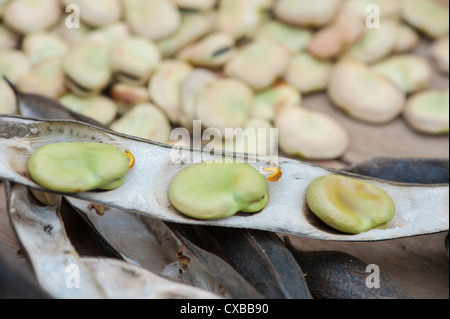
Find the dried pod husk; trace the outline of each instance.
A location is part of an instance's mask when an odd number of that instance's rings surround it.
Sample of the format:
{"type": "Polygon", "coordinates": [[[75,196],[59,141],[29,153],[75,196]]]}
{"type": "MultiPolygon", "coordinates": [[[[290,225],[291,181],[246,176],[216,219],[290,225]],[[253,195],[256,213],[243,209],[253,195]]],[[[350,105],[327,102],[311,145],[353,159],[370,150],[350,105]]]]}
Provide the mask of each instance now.
{"type": "Polygon", "coordinates": [[[8,84],[3,78],[0,78],[0,114],[13,114],[17,113],[17,103],[16,98],[14,92],[8,84]]]}
{"type": "Polygon", "coordinates": [[[296,87],[286,82],[280,82],[268,89],[256,93],[255,95],[252,113],[252,118],[260,118],[272,122],[276,119],[276,114],[282,111],[282,109],[300,105],[302,101],[302,94],[296,87]]]}
{"type": "Polygon", "coordinates": [[[413,54],[405,54],[403,55],[394,55],[372,66],[372,70],[379,74],[384,76],[390,80],[403,90],[407,94],[409,94],[426,89],[430,86],[432,78],[432,70],[428,61],[420,56],[413,54]]]}
{"type": "Polygon", "coordinates": [[[430,54],[433,60],[436,65],[442,72],[449,73],[449,37],[445,37],[438,40],[432,45],[430,50],[430,54]]]}
{"type": "Polygon", "coordinates": [[[402,17],[405,21],[430,38],[438,38],[447,35],[449,32],[449,10],[446,6],[435,1],[421,0],[412,0],[410,1],[403,1],[401,11],[402,17]]]}
{"type": "Polygon", "coordinates": [[[193,128],[193,121],[197,119],[196,112],[196,106],[198,94],[206,87],[214,82],[218,80],[218,76],[211,71],[207,69],[200,68],[196,68],[190,73],[182,85],[181,90],[181,107],[180,124],[184,127],[190,130],[193,128]]]}
{"type": "Polygon", "coordinates": [[[312,27],[314,28],[321,27],[332,21],[338,12],[341,4],[341,0],[318,0],[314,1],[302,0],[280,0],[275,4],[274,9],[275,16],[280,20],[286,23],[302,27],[312,27]]]}
{"type": "Polygon", "coordinates": [[[180,171],[173,179],[169,187],[169,197],[170,201],[179,212],[192,218],[206,220],[227,218],[239,212],[251,213],[260,211],[267,205],[269,198],[267,191],[267,186],[264,177],[255,169],[250,165],[246,163],[232,162],[227,163],[225,160],[216,160],[214,161],[194,164],[180,171]]]}
{"type": "Polygon", "coordinates": [[[387,20],[381,22],[380,28],[369,28],[360,39],[349,48],[345,54],[345,56],[361,62],[370,63],[376,62],[390,55],[393,51],[397,42],[398,32],[398,22],[387,20]]]}
{"type": "Polygon", "coordinates": [[[156,42],[164,58],[171,58],[182,48],[196,41],[206,35],[211,29],[214,19],[213,13],[208,12],[204,13],[186,13],[182,15],[181,22],[179,26],[175,32],[169,36],[162,39],[156,42]]]}
{"type": "Polygon", "coordinates": [[[277,114],[275,125],[278,129],[280,149],[287,154],[306,159],[320,160],[340,158],[349,148],[350,140],[348,134],[342,125],[327,115],[320,112],[305,109],[301,107],[286,108],[277,114]]]}
{"type": "Polygon", "coordinates": [[[201,121],[202,125],[206,128],[210,128],[218,130],[223,138],[226,134],[226,128],[242,128],[250,117],[251,111],[253,106],[254,94],[250,88],[244,83],[238,80],[225,78],[218,80],[204,88],[198,95],[196,106],[196,118],[201,121]]]}
{"type": "Polygon", "coordinates": [[[163,60],[157,67],[151,77],[148,85],[150,94],[151,100],[166,113],[172,123],[175,124],[179,123],[181,106],[180,91],[182,84],[193,69],[192,66],[185,62],[180,60],[163,60]]]}
{"type": "Polygon", "coordinates": [[[177,54],[177,58],[183,60],[187,61],[196,66],[202,67],[215,68],[221,67],[233,58],[236,53],[235,42],[232,36],[226,33],[220,32],[217,32],[210,34],[199,41],[184,48],[177,54]]]}
{"type": "Polygon", "coordinates": [[[394,217],[396,212],[396,208],[394,203],[390,196],[383,190],[375,186],[368,182],[357,180],[353,178],[335,175],[328,175],[313,180],[308,186],[306,194],[307,203],[312,213],[327,225],[341,232],[349,234],[358,234],[376,228],[385,229],[387,225],[394,217]]]}
{"type": "MultiPolygon", "coordinates": [[[[367,285],[369,264],[349,254],[337,251],[319,251],[311,252],[298,250],[290,243],[289,239],[285,239],[289,250],[297,261],[299,265],[305,273],[305,278],[309,289],[314,298],[320,299],[413,299],[402,287],[384,272],[380,272],[380,288],[375,289],[371,289],[367,285]]],[[[376,283],[370,281],[371,286],[376,283]]]]}
{"type": "Polygon", "coordinates": [[[73,47],[63,60],[63,68],[65,75],[65,82],[71,91],[80,96],[88,97],[99,94],[109,84],[112,77],[109,60],[110,52],[108,45],[90,41],[85,41],[73,47]]]}
{"type": "Polygon", "coordinates": [[[14,49],[18,47],[20,39],[20,37],[1,24],[0,25],[0,50],[5,50],[14,49]]]}
{"type": "Polygon", "coordinates": [[[403,115],[404,118],[410,127],[415,130],[422,133],[435,135],[440,134],[449,134],[449,91],[427,90],[416,94],[409,98],[405,109],[403,115]]]}
{"type": "Polygon", "coordinates": [[[117,106],[112,99],[106,96],[102,95],[95,96],[91,97],[81,97],[71,93],[67,93],[58,100],[65,107],[74,112],[93,119],[100,123],[104,125],[108,125],[115,119],[117,112],[117,106]]]}
{"type": "Polygon", "coordinates": [[[403,53],[412,51],[419,43],[420,37],[416,30],[408,25],[403,23],[404,24],[399,24],[397,34],[397,38],[396,43],[393,50],[394,53],[403,53]]]}
{"type": "Polygon", "coordinates": [[[132,36],[117,46],[111,53],[110,61],[112,71],[116,80],[123,83],[138,85],[146,85],[157,64],[161,61],[161,54],[157,46],[152,41],[147,38],[139,36],[132,36]]]}
{"type": "Polygon", "coordinates": [[[38,63],[47,59],[60,58],[64,56],[68,51],[69,47],[65,40],[58,36],[49,32],[43,31],[34,31],[36,32],[31,32],[25,36],[22,42],[21,48],[23,52],[27,54],[32,64],[38,63]]]}
{"type": "Polygon", "coordinates": [[[5,5],[4,9],[3,22],[12,30],[22,35],[26,34],[33,31],[49,29],[58,22],[62,14],[61,4],[59,0],[18,0],[14,1],[10,1],[5,5]]]}
{"type": "Polygon", "coordinates": [[[201,11],[212,10],[215,5],[217,1],[218,0],[171,0],[181,9],[190,10],[201,11]]]}
{"type": "Polygon", "coordinates": [[[328,87],[328,83],[332,68],[332,64],[331,62],[318,59],[304,51],[293,56],[283,78],[286,81],[298,89],[302,94],[306,94],[324,90],[328,87]]]}
{"type": "Polygon", "coordinates": [[[111,88],[111,97],[116,103],[118,107],[118,115],[122,115],[128,111],[136,105],[141,103],[150,101],[150,96],[148,88],[144,86],[138,86],[122,83],[114,83],[111,88]]]}
{"type": "Polygon", "coordinates": [[[122,1],[118,0],[99,0],[95,1],[83,0],[64,0],[62,1],[66,6],[71,4],[79,6],[80,14],[80,18],[82,22],[91,27],[96,28],[104,26],[113,23],[117,21],[121,18],[123,11],[122,1]]]}
{"type": "Polygon", "coordinates": [[[31,67],[31,63],[29,59],[26,54],[21,51],[14,49],[8,50],[0,51],[0,76],[5,77],[12,83],[16,83],[22,76],[28,72],[31,67]]]}
{"type": "Polygon", "coordinates": [[[128,25],[128,24],[122,21],[120,21],[95,29],[87,34],[85,38],[88,41],[96,42],[108,46],[111,50],[113,49],[131,36],[132,34],[128,25]]]}
{"type": "Polygon", "coordinates": [[[144,102],[135,106],[129,111],[116,121],[109,126],[115,131],[129,135],[154,141],[163,143],[167,143],[170,137],[171,127],[170,123],[166,115],[156,106],[148,102],[144,102]]]}
{"type": "Polygon", "coordinates": [[[124,1],[125,11],[125,20],[129,25],[133,33],[147,37],[155,41],[169,36],[177,30],[181,22],[181,15],[179,11],[172,1],[164,0],[130,0],[125,2],[124,1]]]}
{"type": "Polygon", "coordinates": [[[405,93],[398,87],[385,77],[376,73],[366,65],[357,61],[345,60],[337,64],[333,70],[330,79],[328,91],[330,98],[334,104],[352,117],[368,123],[381,124],[389,122],[396,118],[403,111],[406,101],[405,93]]]}
{"type": "Polygon", "coordinates": [[[57,99],[61,97],[67,90],[64,80],[64,73],[62,69],[62,63],[60,58],[51,58],[53,59],[48,59],[33,65],[29,71],[24,75],[20,79],[17,83],[17,88],[24,93],[31,93],[40,94],[48,98],[57,99]]]}
{"type": "Polygon", "coordinates": [[[256,91],[265,89],[271,86],[287,69],[290,58],[290,52],[284,47],[280,46],[275,42],[264,40],[258,40],[247,45],[238,52],[224,67],[224,73],[229,77],[236,78],[248,84],[252,89],[256,91]]]}
{"type": "Polygon", "coordinates": [[[264,39],[276,42],[287,47],[291,52],[298,52],[304,50],[307,46],[313,34],[313,33],[310,29],[298,28],[281,22],[276,20],[271,20],[264,23],[259,30],[255,38],[258,39],[264,39]]]}
{"type": "Polygon", "coordinates": [[[220,0],[217,13],[216,26],[217,31],[227,33],[229,34],[237,40],[244,39],[249,39],[253,38],[259,27],[266,17],[266,12],[272,5],[272,0],[249,0],[245,1],[237,0],[220,0]]]}

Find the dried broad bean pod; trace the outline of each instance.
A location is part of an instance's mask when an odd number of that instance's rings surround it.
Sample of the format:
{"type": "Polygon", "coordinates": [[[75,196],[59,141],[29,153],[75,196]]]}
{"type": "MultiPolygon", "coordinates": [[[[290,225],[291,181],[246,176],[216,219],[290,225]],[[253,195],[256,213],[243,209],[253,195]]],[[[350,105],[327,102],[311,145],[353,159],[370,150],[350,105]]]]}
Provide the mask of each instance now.
{"type": "Polygon", "coordinates": [[[147,37],[155,41],[169,36],[177,30],[181,22],[181,15],[176,6],[171,1],[165,0],[129,0],[124,2],[125,10],[125,19],[134,33],[140,35],[147,37]]]}
{"type": "Polygon", "coordinates": [[[403,1],[401,10],[403,19],[408,23],[426,35],[432,38],[438,38],[447,35],[449,31],[449,9],[443,5],[435,1],[423,0],[412,0],[408,1],[403,1]]]}
{"type": "Polygon", "coordinates": [[[271,86],[284,72],[287,69],[290,58],[290,51],[284,47],[280,46],[275,42],[264,40],[259,40],[251,43],[246,46],[233,57],[224,67],[224,73],[229,77],[236,78],[248,84],[252,89],[256,91],[265,89],[271,86]]]}
{"type": "Polygon", "coordinates": [[[154,105],[148,102],[144,102],[137,105],[119,119],[109,126],[115,131],[129,135],[163,143],[167,143],[170,137],[171,127],[167,116],[158,108],[154,105]]]}
{"type": "Polygon", "coordinates": [[[419,92],[411,97],[408,101],[405,109],[403,115],[406,121],[410,127],[417,131],[428,134],[449,134],[449,91],[428,90],[428,91],[419,92]]]}
{"type": "Polygon", "coordinates": [[[150,40],[141,36],[132,36],[117,46],[111,53],[110,62],[112,71],[116,80],[120,82],[137,85],[145,85],[147,84],[152,73],[161,59],[161,53],[157,46],[150,40]]]}
{"type": "Polygon", "coordinates": [[[268,202],[269,198],[266,183],[264,178],[258,171],[248,164],[235,162],[228,163],[224,160],[217,160],[192,165],[179,172],[173,179],[169,188],[169,197],[170,201],[179,212],[196,219],[220,219],[229,217],[239,212],[252,213],[262,210],[268,202]]]}
{"type": "Polygon", "coordinates": [[[104,125],[110,124],[116,116],[117,112],[117,105],[108,97],[101,95],[90,97],[80,97],[71,93],[68,93],[60,98],[59,102],[70,110],[85,116],[93,119],[104,125]]]}
{"type": "Polygon", "coordinates": [[[430,86],[432,78],[432,70],[427,60],[415,54],[405,54],[403,55],[394,55],[372,66],[372,70],[381,75],[385,76],[399,87],[407,94],[413,93],[427,88],[430,86]]]}
{"type": "Polygon", "coordinates": [[[150,94],[151,100],[165,112],[172,123],[175,124],[179,123],[181,106],[180,93],[179,93],[183,82],[192,71],[193,67],[184,61],[176,60],[163,60],[156,68],[151,77],[148,85],[150,94]]]}
{"type": "Polygon", "coordinates": [[[327,88],[329,79],[332,69],[332,63],[324,60],[320,60],[305,52],[294,55],[284,75],[284,79],[304,94],[321,91],[327,88]]]}
{"type": "Polygon", "coordinates": [[[49,29],[58,22],[62,14],[61,4],[59,0],[17,0],[13,1],[9,1],[4,7],[3,22],[12,30],[13,30],[19,34],[24,35],[33,31],[49,29]]]}
{"type": "Polygon", "coordinates": [[[124,152],[113,146],[102,143],[61,143],[49,144],[38,149],[30,156],[27,166],[30,176],[36,183],[49,190],[66,193],[77,193],[90,191],[98,189],[108,190],[119,187],[123,182],[129,167],[129,159],[124,152]]]}
{"type": "Polygon", "coordinates": [[[344,233],[357,234],[367,231],[374,228],[386,228],[387,223],[394,217],[396,209],[394,203],[388,194],[380,188],[374,186],[369,183],[347,177],[332,175],[317,178],[309,184],[306,196],[308,206],[315,215],[326,224],[331,227],[344,233]]]}
{"type": "Polygon", "coordinates": [[[315,111],[308,110],[300,107],[287,108],[278,113],[276,118],[275,125],[278,129],[279,135],[279,145],[281,150],[286,153],[292,155],[307,159],[313,159],[318,160],[338,158],[346,152],[349,146],[349,136],[342,126],[328,115],[315,111]]]}
{"type": "Polygon", "coordinates": [[[370,69],[367,65],[359,62],[349,60],[345,60],[337,64],[334,68],[331,75],[328,91],[330,98],[334,104],[352,117],[368,123],[380,124],[389,122],[401,114],[405,106],[406,100],[404,92],[389,80],[370,69]]]}

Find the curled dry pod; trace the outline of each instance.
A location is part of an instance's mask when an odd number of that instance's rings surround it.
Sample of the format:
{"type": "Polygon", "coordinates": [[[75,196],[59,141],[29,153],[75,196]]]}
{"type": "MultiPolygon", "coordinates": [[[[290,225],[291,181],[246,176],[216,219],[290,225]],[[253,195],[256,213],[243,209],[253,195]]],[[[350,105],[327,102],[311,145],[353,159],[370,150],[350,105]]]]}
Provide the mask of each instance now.
{"type": "Polygon", "coordinates": [[[293,56],[287,69],[284,75],[284,79],[289,83],[298,89],[301,93],[305,94],[325,90],[328,86],[329,77],[332,70],[332,63],[327,61],[320,60],[305,52],[301,52],[293,56]]]}
{"type": "Polygon", "coordinates": [[[161,54],[157,46],[150,40],[144,37],[138,36],[132,36],[117,46],[112,50],[110,60],[112,71],[116,80],[120,82],[137,85],[146,85],[154,69],[161,59],[161,54]]]}
{"type": "Polygon", "coordinates": [[[449,31],[449,10],[446,6],[435,1],[419,0],[413,0],[409,1],[403,1],[401,10],[403,19],[408,23],[426,35],[432,38],[438,38],[447,35],[449,31]]]}
{"type": "Polygon", "coordinates": [[[320,0],[316,1],[300,0],[280,0],[275,4],[274,9],[275,16],[280,20],[286,23],[302,27],[321,27],[329,23],[335,17],[339,10],[341,3],[339,0],[320,0]]]}
{"type": "Polygon", "coordinates": [[[289,83],[284,82],[280,82],[268,89],[255,93],[254,104],[251,117],[256,118],[264,119],[271,122],[275,120],[277,113],[282,111],[282,109],[294,106],[300,105],[302,101],[302,95],[298,89],[289,83]]]}
{"type": "Polygon", "coordinates": [[[111,79],[111,71],[109,61],[109,57],[110,51],[107,45],[91,41],[85,41],[73,47],[63,60],[63,68],[65,75],[66,84],[71,91],[81,96],[91,96],[99,94],[109,83],[111,79]]]}
{"type": "Polygon", "coordinates": [[[309,110],[299,107],[293,107],[284,109],[278,113],[275,121],[275,125],[278,129],[279,135],[279,144],[281,149],[288,154],[297,156],[307,159],[333,159],[342,156],[347,150],[349,146],[349,136],[343,127],[337,122],[325,114],[318,112],[309,110]]]}
{"type": "Polygon", "coordinates": [[[393,21],[385,20],[387,21],[381,21],[381,26],[378,28],[369,28],[360,39],[349,48],[345,54],[345,56],[361,62],[370,63],[374,63],[386,57],[393,52],[397,41],[398,27],[398,23],[393,21]]]}
{"type": "Polygon", "coordinates": [[[13,49],[9,50],[0,51],[0,76],[5,77],[13,83],[17,83],[17,82],[24,74],[28,72],[31,67],[31,63],[26,54],[18,50],[13,49]]]}
{"type": "Polygon", "coordinates": [[[235,45],[235,41],[228,33],[216,32],[205,37],[199,41],[184,48],[177,55],[177,59],[185,60],[197,66],[204,67],[214,68],[223,66],[226,63],[236,54],[235,45]]]}
{"type": "Polygon", "coordinates": [[[234,0],[220,0],[216,20],[216,27],[217,31],[227,33],[237,40],[253,37],[264,18],[266,10],[267,10],[272,6],[271,0],[250,0],[246,1],[234,0]]]}
{"type": "Polygon", "coordinates": [[[385,77],[376,73],[363,63],[349,60],[344,60],[337,64],[334,68],[331,75],[328,91],[330,98],[335,105],[353,117],[362,121],[371,123],[380,124],[389,122],[401,114],[405,106],[406,100],[404,92],[385,77]]]}
{"type": "Polygon", "coordinates": [[[65,40],[58,36],[49,32],[41,31],[34,31],[36,32],[31,32],[25,36],[22,42],[22,49],[28,56],[32,64],[38,63],[47,59],[56,58],[60,58],[64,56],[68,51],[69,47],[65,40]]]}
{"type": "Polygon", "coordinates": [[[405,109],[403,115],[406,121],[410,127],[417,131],[428,134],[449,134],[449,91],[447,90],[442,91],[432,90],[420,92],[412,96],[408,101],[405,109]]]}
{"type": "Polygon", "coordinates": [[[150,101],[150,97],[148,88],[143,86],[136,86],[128,84],[122,83],[117,83],[112,85],[111,90],[111,98],[116,102],[118,109],[118,114],[122,115],[128,111],[136,105],[141,103],[150,101]]]}
{"type": "Polygon", "coordinates": [[[18,36],[3,25],[0,25],[0,50],[7,50],[17,48],[19,43],[19,36],[18,36]]]}
{"type": "Polygon", "coordinates": [[[181,106],[180,95],[180,91],[182,84],[192,70],[192,66],[183,61],[177,60],[163,60],[157,67],[151,77],[148,85],[151,99],[153,102],[165,112],[172,123],[177,124],[180,119],[180,112],[181,106]]]}
{"type": "Polygon", "coordinates": [[[20,34],[24,35],[30,32],[40,30],[48,29],[57,23],[62,14],[62,8],[59,0],[19,0],[15,1],[10,1],[4,6],[3,22],[11,29],[20,34]]]}
{"type": "Polygon", "coordinates": [[[144,36],[156,41],[168,36],[175,32],[179,26],[181,21],[181,16],[177,8],[171,1],[165,0],[131,0],[124,3],[125,9],[125,19],[134,33],[140,35],[144,36]]]}
{"type": "Polygon", "coordinates": [[[407,95],[421,90],[426,89],[430,86],[432,77],[432,70],[428,61],[420,56],[413,54],[407,54],[403,55],[394,55],[372,66],[372,70],[379,74],[384,76],[390,80],[403,90],[407,95]]]}
{"type": "Polygon", "coordinates": [[[274,42],[263,40],[258,40],[247,45],[232,58],[224,67],[224,73],[230,77],[240,79],[249,85],[252,89],[257,91],[265,89],[269,87],[274,83],[276,79],[282,75],[288,66],[290,55],[290,51],[274,42]]]}
{"type": "Polygon", "coordinates": [[[0,114],[13,114],[17,113],[17,103],[14,92],[8,84],[3,78],[0,78],[0,114]]]}
{"type": "Polygon", "coordinates": [[[276,20],[271,20],[264,23],[259,30],[256,36],[256,39],[264,39],[276,42],[287,47],[291,52],[298,52],[304,50],[307,46],[313,34],[311,30],[298,28],[292,26],[281,22],[276,20]]]}
{"type": "Polygon", "coordinates": [[[111,129],[118,132],[137,137],[143,138],[162,143],[167,143],[170,137],[171,127],[170,123],[166,115],[158,108],[152,104],[147,102],[145,102],[135,106],[118,120],[111,124],[111,129]]]}
{"type": "Polygon", "coordinates": [[[201,121],[204,127],[218,130],[224,137],[227,128],[239,128],[244,126],[250,115],[253,104],[254,95],[250,88],[240,81],[232,79],[220,79],[209,85],[202,90],[197,97],[196,110],[196,118],[201,121]]]}
{"type": "Polygon", "coordinates": [[[217,1],[215,0],[172,0],[180,9],[193,10],[197,10],[202,11],[209,10],[213,8],[217,1]]]}
{"type": "Polygon", "coordinates": [[[104,125],[108,125],[113,121],[116,116],[117,112],[117,105],[108,97],[101,95],[90,97],[80,97],[72,93],[68,93],[60,98],[59,101],[61,104],[73,112],[74,112],[93,119],[98,122],[104,125]]]}
{"type": "Polygon", "coordinates": [[[213,14],[209,13],[186,13],[182,15],[181,23],[175,32],[169,36],[158,41],[157,44],[165,58],[169,58],[171,57],[182,48],[190,44],[204,36],[210,31],[213,23],[213,14]]]}
{"type": "Polygon", "coordinates": [[[53,58],[42,61],[31,67],[31,68],[27,73],[23,75],[17,83],[17,88],[24,93],[34,93],[42,95],[49,98],[57,99],[63,95],[67,90],[64,81],[64,73],[62,69],[60,58],[53,58]]]}
{"type": "Polygon", "coordinates": [[[439,69],[444,72],[449,73],[449,38],[448,36],[438,40],[431,46],[430,53],[431,56],[439,69]]]}
{"type": "Polygon", "coordinates": [[[417,33],[415,29],[406,24],[403,23],[398,25],[397,38],[396,43],[393,50],[394,53],[403,53],[411,51],[419,44],[420,38],[419,34],[417,33]]]}
{"type": "Polygon", "coordinates": [[[62,0],[65,6],[72,4],[78,6],[81,13],[80,18],[82,22],[92,27],[96,28],[104,26],[113,23],[121,19],[122,13],[122,1],[118,0],[99,0],[95,1],[83,0],[62,0]]]}
{"type": "Polygon", "coordinates": [[[239,212],[252,213],[260,211],[267,205],[269,198],[265,180],[260,173],[248,164],[236,162],[227,162],[224,160],[215,160],[192,165],[179,172],[173,179],[169,187],[169,197],[170,201],[179,212],[192,218],[208,220],[213,219],[221,219],[230,217],[239,212]]]}
{"type": "Polygon", "coordinates": [[[327,225],[341,232],[351,234],[358,234],[376,228],[386,228],[387,223],[393,219],[396,211],[395,204],[387,193],[381,189],[365,182],[346,177],[335,175],[331,175],[318,178],[311,182],[307,189],[306,197],[308,206],[314,215],[316,216],[327,225]]]}
{"type": "Polygon", "coordinates": [[[206,87],[214,82],[218,79],[217,75],[207,69],[200,68],[196,68],[188,75],[186,79],[183,83],[181,89],[181,109],[180,122],[182,126],[189,129],[193,129],[193,121],[197,118],[196,113],[196,106],[198,94],[206,87]]]}
{"type": "Polygon", "coordinates": [[[297,261],[299,265],[305,273],[305,278],[309,289],[314,298],[319,299],[412,299],[412,297],[391,278],[383,272],[380,272],[380,288],[374,289],[370,289],[367,285],[368,276],[371,273],[367,271],[369,264],[357,258],[346,253],[335,251],[319,251],[313,252],[301,251],[295,248],[287,237],[285,241],[289,250],[297,261]]]}

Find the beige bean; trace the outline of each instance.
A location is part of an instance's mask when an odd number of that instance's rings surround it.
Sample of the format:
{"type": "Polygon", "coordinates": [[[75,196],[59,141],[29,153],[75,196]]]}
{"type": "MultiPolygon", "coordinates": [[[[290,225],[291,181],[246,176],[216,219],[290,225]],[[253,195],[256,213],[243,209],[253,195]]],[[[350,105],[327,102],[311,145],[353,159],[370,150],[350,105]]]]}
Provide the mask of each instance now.
{"type": "Polygon", "coordinates": [[[259,40],[251,43],[246,46],[233,57],[224,67],[224,73],[229,77],[236,78],[248,84],[252,89],[256,91],[265,89],[271,86],[287,69],[290,58],[290,52],[284,47],[280,46],[275,42],[263,40],[259,40]]]}
{"type": "Polygon", "coordinates": [[[143,86],[137,86],[128,84],[120,83],[114,83],[111,88],[111,97],[116,103],[118,107],[118,115],[122,115],[129,111],[134,106],[141,103],[150,101],[150,97],[148,88],[143,86]]]}
{"type": "Polygon", "coordinates": [[[172,0],[180,9],[193,10],[197,10],[201,11],[210,10],[216,5],[217,1],[218,0],[172,0]]]}
{"type": "Polygon", "coordinates": [[[277,42],[282,45],[286,46],[291,52],[298,52],[304,50],[307,46],[313,34],[311,30],[294,27],[276,20],[272,20],[264,23],[256,35],[256,39],[264,39],[273,41],[277,42]]]}
{"type": "Polygon", "coordinates": [[[34,31],[36,32],[31,32],[26,35],[23,40],[21,50],[27,54],[32,64],[38,63],[48,59],[56,58],[60,58],[64,56],[69,51],[69,46],[64,39],[54,34],[44,31],[34,31]]]}
{"type": "Polygon", "coordinates": [[[4,26],[4,25],[0,24],[0,50],[4,50],[13,49],[17,48],[19,44],[19,36],[14,33],[4,26]]]}
{"type": "Polygon", "coordinates": [[[148,82],[152,73],[161,59],[161,53],[158,47],[150,39],[140,36],[132,36],[120,44],[112,51],[110,60],[112,71],[116,80],[120,82],[137,85],[146,85],[148,82]]]}
{"type": "Polygon", "coordinates": [[[177,60],[163,60],[156,68],[149,82],[149,89],[151,100],[165,112],[170,120],[174,124],[178,124],[180,120],[181,107],[180,92],[182,84],[193,69],[191,65],[183,61],[177,60]]]}
{"type": "Polygon", "coordinates": [[[121,18],[123,11],[122,0],[94,0],[96,1],[88,0],[62,0],[65,6],[72,4],[77,5],[80,10],[80,17],[81,21],[90,26],[96,28],[100,27],[116,22],[121,18]]]}
{"type": "Polygon", "coordinates": [[[16,83],[22,76],[28,72],[31,67],[31,64],[26,54],[21,51],[13,49],[9,49],[11,50],[6,50],[0,51],[0,76],[9,78],[7,79],[13,83],[16,83]]]}
{"type": "Polygon", "coordinates": [[[15,114],[17,111],[16,98],[14,93],[10,86],[9,86],[3,78],[0,78],[0,114],[15,114]]]}
{"type": "Polygon", "coordinates": [[[366,65],[357,61],[345,60],[338,63],[333,69],[330,79],[328,94],[331,100],[334,104],[352,117],[368,123],[379,124],[386,123],[391,121],[401,114],[405,106],[406,98],[404,92],[398,87],[385,77],[373,71],[366,65]]]}
{"type": "Polygon", "coordinates": [[[372,70],[381,75],[385,76],[393,82],[407,94],[413,93],[427,88],[430,86],[432,77],[432,70],[430,65],[427,60],[415,54],[404,54],[400,55],[395,55],[390,57],[385,60],[373,65],[372,70]]]}
{"type": "Polygon", "coordinates": [[[397,38],[396,43],[393,50],[394,53],[402,53],[411,51],[419,44],[420,38],[419,34],[411,27],[405,24],[399,24],[397,34],[397,38]]]}
{"type": "Polygon", "coordinates": [[[449,91],[428,90],[428,91],[419,92],[411,97],[408,101],[403,115],[408,125],[413,129],[421,133],[437,135],[438,134],[449,134],[449,91]]]}
{"type": "Polygon", "coordinates": [[[80,97],[71,93],[68,93],[60,98],[59,101],[61,104],[74,112],[78,113],[93,119],[100,123],[105,125],[109,125],[115,119],[117,112],[117,107],[113,100],[108,97],[101,95],[86,98],[80,97]]]}
{"type": "Polygon", "coordinates": [[[167,143],[170,137],[171,127],[167,116],[156,106],[148,102],[144,102],[135,106],[123,116],[111,125],[111,129],[121,133],[154,141],[163,143],[167,143]]]}
{"type": "Polygon", "coordinates": [[[323,113],[309,110],[298,106],[296,107],[286,108],[277,114],[275,125],[278,129],[280,149],[287,154],[306,159],[322,160],[339,158],[349,149],[349,137],[346,131],[341,124],[329,116],[323,113]]]}
{"type": "Polygon", "coordinates": [[[438,68],[438,69],[442,71],[442,72],[449,73],[449,37],[448,36],[435,41],[430,50],[430,54],[434,62],[438,68]]]}
{"type": "Polygon", "coordinates": [[[332,68],[332,63],[327,61],[320,60],[305,52],[301,52],[293,57],[284,75],[284,79],[299,90],[304,94],[325,90],[328,86],[329,78],[332,68]]]}
{"type": "Polygon", "coordinates": [[[181,23],[181,16],[179,10],[171,1],[165,0],[128,0],[124,2],[125,8],[125,19],[134,33],[140,35],[145,36],[155,41],[168,36],[175,32],[181,23]]]}
{"type": "Polygon", "coordinates": [[[86,37],[86,40],[99,43],[103,45],[108,45],[109,49],[113,49],[129,38],[131,36],[131,32],[129,27],[124,21],[120,21],[102,27],[94,30],[88,33],[86,37]]]}

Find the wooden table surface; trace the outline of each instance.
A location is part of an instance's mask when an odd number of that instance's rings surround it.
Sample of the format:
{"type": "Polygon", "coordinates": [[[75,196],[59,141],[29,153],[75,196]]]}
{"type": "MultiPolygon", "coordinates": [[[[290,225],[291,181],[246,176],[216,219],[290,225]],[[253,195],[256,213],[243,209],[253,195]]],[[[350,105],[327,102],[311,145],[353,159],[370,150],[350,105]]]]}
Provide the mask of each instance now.
{"type": "MultiPolygon", "coordinates": [[[[423,299],[449,299],[449,261],[444,244],[446,233],[432,235],[380,242],[360,243],[332,242],[291,237],[294,246],[304,251],[331,250],[337,250],[348,253],[365,261],[370,264],[377,264],[382,272],[386,273],[399,283],[412,297],[423,299]]],[[[303,105],[308,108],[325,112],[331,115],[346,127],[351,137],[351,148],[341,159],[332,161],[317,162],[321,165],[334,168],[341,168],[351,164],[357,163],[379,157],[416,158],[449,158],[449,136],[428,136],[416,133],[409,129],[401,117],[389,124],[380,126],[363,123],[352,119],[333,107],[325,94],[315,94],[310,96],[305,96],[303,105]]],[[[3,186],[0,186],[0,249],[7,252],[23,265],[28,268],[24,257],[17,253],[19,247],[14,233],[10,225],[6,211],[3,186]]],[[[435,70],[432,87],[442,89],[449,88],[448,75],[442,74],[435,70]]],[[[416,52],[424,57],[428,55],[429,40],[423,40],[416,52]]]]}

